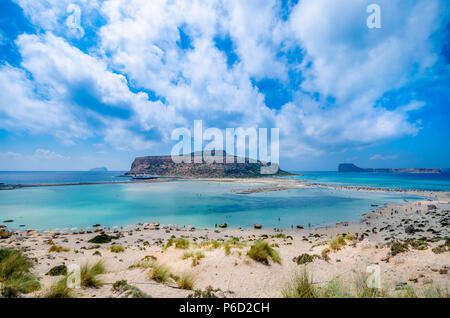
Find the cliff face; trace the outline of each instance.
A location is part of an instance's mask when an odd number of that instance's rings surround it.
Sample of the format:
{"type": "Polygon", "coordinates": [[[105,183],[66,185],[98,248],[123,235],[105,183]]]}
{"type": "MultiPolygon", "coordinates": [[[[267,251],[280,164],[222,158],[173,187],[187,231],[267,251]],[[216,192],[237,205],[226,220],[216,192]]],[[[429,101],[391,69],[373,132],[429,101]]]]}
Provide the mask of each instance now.
{"type": "Polygon", "coordinates": [[[395,173],[442,173],[441,169],[429,168],[404,168],[400,169],[386,168],[360,168],[353,164],[343,163],[345,164],[340,164],[338,168],[338,172],[372,172],[395,173]]]}
{"type": "MultiPolygon", "coordinates": [[[[261,168],[268,165],[260,161],[254,163],[250,163],[247,157],[244,163],[237,163],[237,157],[234,156],[234,163],[207,163],[204,156],[202,163],[193,163],[193,159],[190,163],[174,163],[171,156],[149,156],[136,158],[133,162],[130,171],[125,174],[130,176],[139,175],[146,175],[172,177],[253,177],[272,176],[274,175],[261,174],[261,168]]],[[[290,174],[278,168],[277,176],[290,174]]],[[[193,153],[190,157],[193,158],[193,153]]]]}

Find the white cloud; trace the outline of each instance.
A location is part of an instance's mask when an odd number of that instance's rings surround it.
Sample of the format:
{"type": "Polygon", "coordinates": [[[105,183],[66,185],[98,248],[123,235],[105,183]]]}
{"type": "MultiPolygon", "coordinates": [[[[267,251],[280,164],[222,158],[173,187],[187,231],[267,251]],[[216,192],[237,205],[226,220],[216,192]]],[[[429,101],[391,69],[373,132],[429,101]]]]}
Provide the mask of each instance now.
{"type": "Polygon", "coordinates": [[[7,152],[0,152],[0,158],[5,159],[17,159],[22,157],[22,154],[9,151],[7,152]]]}
{"type": "Polygon", "coordinates": [[[64,159],[68,159],[66,157],[55,152],[45,149],[40,148],[35,151],[34,156],[36,158],[46,160],[64,159]]]}
{"type": "Polygon", "coordinates": [[[99,135],[108,143],[119,149],[147,150],[169,141],[170,131],[177,126],[191,126],[194,119],[203,119],[205,127],[280,127],[282,156],[309,155],[363,146],[379,141],[417,134],[420,129],[419,123],[411,122],[407,113],[425,106],[421,101],[407,100],[398,105],[388,99],[380,100],[386,93],[406,87],[431,74],[438,48],[434,47],[430,37],[441,25],[439,14],[441,1],[434,0],[418,2],[410,0],[401,3],[385,0],[378,1],[382,9],[383,29],[371,31],[365,26],[367,0],[348,1],[302,0],[293,9],[288,21],[279,18],[280,1],[181,1],[111,0],[103,2],[93,1],[17,0],[33,23],[47,32],[37,35],[21,35],[16,41],[23,59],[22,65],[27,72],[5,65],[0,69],[1,100],[0,105],[1,127],[8,129],[23,129],[35,133],[51,132],[66,142],[99,135]],[[95,28],[92,21],[95,14],[102,14],[106,22],[97,30],[98,44],[86,53],[70,45],[62,36],[67,34],[64,24],[59,23],[67,18],[67,6],[72,3],[81,7],[83,29],[95,28]],[[299,86],[293,88],[294,99],[279,110],[272,110],[265,105],[264,96],[252,83],[252,79],[272,78],[289,84],[289,72],[295,72],[304,79],[299,86]],[[215,47],[214,36],[230,36],[240,61],[229,68],[225,54],[215,47]],[[278,54],[296,48],[304,54],[302,63],[289,61],[278,54]],[[186,51],[179,47],[180,27],[190,37],[192,47],[186,51]],[[135,93],[129,89],[129,85],[138,90],[151,91],[166,101],[150,101],[146,92],[135,93]],[[81,91],[90,93],[88,102],[76,99],[81,91]],[[19,105],[14,110],[8,105],[19,105]]]}
{"type": "Polygon", "coordinates": [[[373,161],[376,160],[393,160],[398,158],[398,155],[386,155],[376,154],[374,155],[369,159],[373,161]]]}

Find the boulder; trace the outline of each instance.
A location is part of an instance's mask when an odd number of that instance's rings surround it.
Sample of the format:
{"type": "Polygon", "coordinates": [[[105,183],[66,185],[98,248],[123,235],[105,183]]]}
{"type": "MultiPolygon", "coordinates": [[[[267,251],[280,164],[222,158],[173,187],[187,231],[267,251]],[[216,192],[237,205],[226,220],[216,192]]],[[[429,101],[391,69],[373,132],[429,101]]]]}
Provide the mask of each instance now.
{"type": "Polygon", "coordinates": [[[262,225],[260,224],[254,224],[254,228],[257,229],[262,229],[262,225]]]}
{"type": "Polygon", "coordinates": [[[5,239],[10,237],[11,236],[11,232],[9,232],[7,228],[5,226],[1,226],[3,227],[0,227],[0,239],[5,239]]]}
{"type": "Polygon", "coordinates": [[[226,228],[227,227],[227,223],[223,223],[218,226],[221,228],[226,228]]]}
{"type": "Polygon", "coordinates": [[[301,225],[297,225],[297,227],[296,225],[297,229],[303,229],[305,228],[301,225]]]}

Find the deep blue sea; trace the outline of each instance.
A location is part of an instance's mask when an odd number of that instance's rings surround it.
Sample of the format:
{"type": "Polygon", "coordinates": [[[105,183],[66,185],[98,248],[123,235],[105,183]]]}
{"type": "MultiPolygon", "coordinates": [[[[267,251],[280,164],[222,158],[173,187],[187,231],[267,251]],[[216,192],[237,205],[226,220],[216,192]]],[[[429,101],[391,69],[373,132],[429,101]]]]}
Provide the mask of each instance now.
{"type": "Polygon", "coordinates": [[[365,186],[390,188],[411,190],[412,189],[429,190],[434,191],[438,190],[445,191],[450,191],[450,173],[447,172],[436,174],[404,173],[370,173],[360,172],[350,173],[328,172],[295,172],[303,175],[300,177],[293,177],[295,178],[308,180],[310,182],[337,185],[365,186]]]}
{"type": "MultiPolygon", "coordinates": [[[[0,225],[4,220],[13,219],[14,223],[7,223],[8,227],[14,229],[32,228],[37,229],[55,229],[87,227],[99,223],[105,226],[123,226],[152,221],[168,224],[213,228],[215,224],[226,222],[231,227],[251,228],[255,222],[267,227],[276,227],[287,228],[298,225],[324,226],[343,221],[360,221],[362,215],[386,203],[399,203],[419,199],[420,197],[396,193],[369,192],[318,188],[299,189],[243,195],[237,194],[231,191],[250,187],[249,184],[188,181],[173,181],[161,183],[138,183],[124,184],[120,183],[89,185],[25,188],[0,191],[0,225]]],[[[408,176],[388,174],[340,174],[333,172],[308,172],[302,177],[315,182],[342,184],[379,186],[387,187],[444,190],[450,189],[449,177],[440,178],[435,175],[412,175],[408,176]]],[[[43,184],[118,181],[125,179],[117,177],[124,172],[0,172],[0,182],[7,184],[43,184]]]]}

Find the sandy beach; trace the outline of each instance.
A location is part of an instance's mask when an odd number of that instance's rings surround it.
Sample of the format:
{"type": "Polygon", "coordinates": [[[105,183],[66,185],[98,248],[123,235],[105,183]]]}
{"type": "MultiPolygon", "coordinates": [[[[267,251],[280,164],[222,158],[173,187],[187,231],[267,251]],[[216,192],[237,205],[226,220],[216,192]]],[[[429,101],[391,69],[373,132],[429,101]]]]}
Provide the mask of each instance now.
{"type": "MultiPolygon", "coordinates": [[[[204,291],[211,287],[216,297],[280,297],[294,275],[306,268],[317,286],[325,285],[334,279],[351,284],[364,274],[369,264],[376,264],[380,267],[382,287],[393,297],[410,287],[419,290],[431,287],[448,291],[450,282],[448,271],[450,265],[449,238],[450,192],[404,191],[435,199],[418,201],[380,207],[371,213],[364,215],[361,223],[342,222],[331,227],[310,229],[197,229],[154,224],[147,220],[126,230],[96,227],[95,232],[70,233],[40,232],[33,231],[15,232],[8,238],[0,240],[0,248],[12,248],[19,249],[36,262],[32,271],[39,277],[42,288],[27,297],[44,297],[50,288],[61,276],[45,275],[55,266],[75,264],[93,264],[99,261],[104,263],[105,273],[98,276],[104,284],[98,288],[78,288],[73,290],[73,297],[124,297],[123,293],[112,288],[115,282],[123,280],[152,297],[182,297],[195,296],[195,290],[204,291]],[[256,261],[246,254],[257,240],[266,241],[280,256],[280,263],[269,260],[268,264],[256,261]],[[151,278],[154,264],[162,265],[173,275],[164,283],[151,278]],[[193,280],[192,290],[181,289],[176,278],[188,274],[193,280]],[[88,243],[90,239],[102,234],[114,238],[105,244],[88,243]],[[330,245],[333,239],[342,234],[346,237],[345,244],[334,250],[330,245]],[[406,250],[397,253],[392,250],[392,242],[409,242],[406,250]],[[299,265],[296,258],[306,253],[313,258],[299,265]],[[119,252],[110,246],[120,246],[119,252]]],[[[275,179],[237,180],[249,184],[248,193],[267,191],[279,191],[291,188],[317,186],[291,180],[275,179]]],[[[341,191],[388,191],[380,189],[345,187],[341,191]]],[[[236,182],[236,179],[226,180],[220,179],[216,182],[236,182]]]]}

